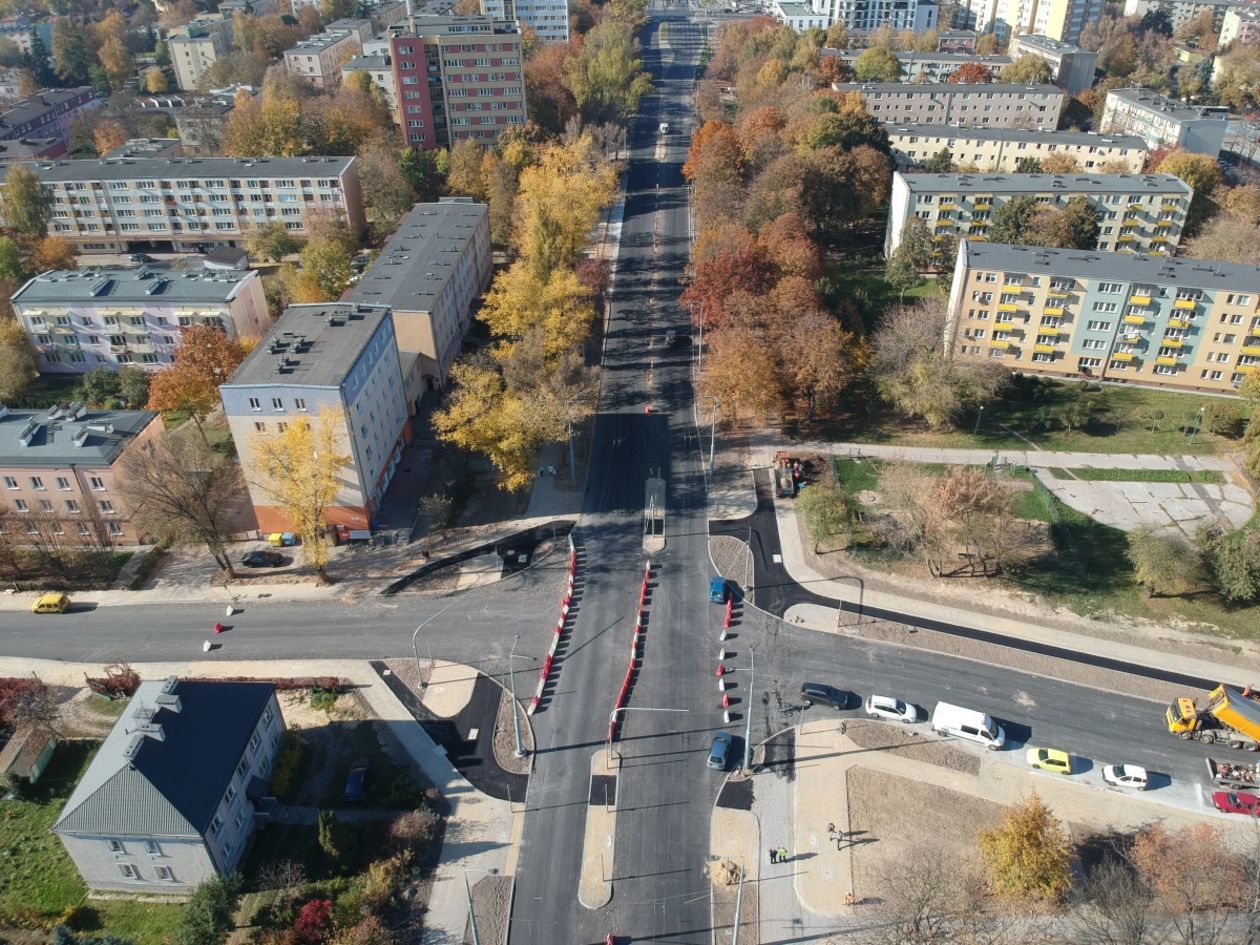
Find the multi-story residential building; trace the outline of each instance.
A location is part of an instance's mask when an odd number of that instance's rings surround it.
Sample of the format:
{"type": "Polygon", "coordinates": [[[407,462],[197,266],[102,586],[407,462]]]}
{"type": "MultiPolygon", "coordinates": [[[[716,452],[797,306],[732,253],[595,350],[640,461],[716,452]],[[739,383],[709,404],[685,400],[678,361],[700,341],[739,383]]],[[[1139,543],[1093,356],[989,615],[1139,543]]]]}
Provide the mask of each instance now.
{"type": "Polygon", "coordinates": [[[1144,138],[1152,149],[1163,147],[1179,148],[1216,157],[1220,151],[1228,126],[1228,108],[1222,107],[1187,105],[1150,90],[1138,88],[1108,90],[1099,131],[1105,134],[1132,134],[1144,138]]]}
{"type": "Polygon", "coordinates": [[[1016,34],[1036,34],[1069,43],[1079,43],[1082,30],[1086,25],[1099,19],[1103,9],[1103,0],[962,0],[962,9],[959,22],[980,32],[992,32],[1004,43],[1016,34]]]}
{"type": "Polygon", "coordinates": [[[417,408],[424,391],[442,388],[471,321],[473,301],[488,287],[492,273],[488,207],[465,198],[444,198],[438,203],[417,204],[404,218],[362,280],[345,296],[347,301],[390,305],[408,403],[417,408]]]}
{"type": "Polygon", "coordinates": [[[362,41],[357,31],[327,31],[300,41],[285,51],[284,56],[285,67],[291,73],[301,76],[320,88],[331,88],[340,84],[342,77],[342,64],[359,53],[362,48],[362,41]]]}
{"type": "Polygon", "coordinates": [[[141,544],[145,538],[132,523],[130,509],[118,489],[119,461],[133,450],[143,449],[165,429],[159,414],[149,411],[117,410],[88,410],[79,402],[67,406],[37,411],[9,409],[0,404],[0,503],[8,507],[1,527],[16,530],[16,543],[21,544],[25,533],[45,541],[75,542],[101,547],[141,544]]]}
{"type": "Polygon", "coordinates": [[[1052,85],[1023,85],[1003,83],[938,85],[905,83],[832,83],[832,89],[838,92],[859,94],[868,112],[882,121],[900,124],[957,124],[963,126],[976,126],[1056,129],[1065,98],[1064,90],[1052,85]]]}
{"type": "Polygon", "coordinates": [[[391,57],[386,53],[372,55],[362,54],[351,59],[342,66],[342,77],[344,82],[353,72],[366,72],[370,77],[375,87],[380,89],[385,103],[391,114],[397,116],[399,108],[398,92],[391,57]]]}
{"type": "MultiPolygon", "coordinates": [[[[988,68],[994,80],[1001,69],[1012,61],[1008,56],[979,56],[973,53],[942,53],[895,52],[895,55],[901,67],[901,78],[907,82],[928,83],[943,83],[963,64],[974,63],[988,68]]],[[[865,50],[855,48],[842,50],[823,47],[819,55],[838,59],[851,68],[865,50]]]]}
{"type": "Polygon", "coordinates": [[[36,160],[55,160],[68,154],[66,143],[59,138],[23,138],[14,140],[0,141],[0,166],[29,163],[36,160]]]}
{"type": "Polygon", "coordinates": [[[205,85],[210,67],[230,51],[234,36],[234,28],[230,16],[206,13],[198,16],[186,26],[168,32],[167,41],[178,89],[188,91],[195,90],[205,85]]]}
{"type": "Polygon", "coordinates": [[[259,272],[251,270],[156,271],[143,267],[95,269],[45,272],[29,280],[11,297],[15,315],[31,342],[41,373],[83,373],[98,367],[117,369],[126,363],[156,371],[172,362],[182,329],[206,324],[223,330],[229,338],[259,338],[270,321],[259,272]]]}
{"type": "Polygon", "coordinates": [[[911,30],[922,32],[935,28],[939,19],[939,7],[935,0],[802,0],[773,0],[770,7],[771,14],[798,32],[814,28],[825,29],[833,24],[844,24],[849,31],[869,32],[884,26],[897,30],[911,30]]]}
{"type": "Polygon", "coordinates": [[[259,528],[265,532],[293,530],[293,525],[254,460],[258,438],[279,433],[297,418],[333,423],[339,452],[347,458],[338,475],[341,488],[326,512],[328,524],[368,530],[411,434],[393,319],[387,305],[335,303],[290,306],[226,384],[220,385],[220,395],[245,476],[259,528]]]}
{"type": "Polygon", "coordinates": [[[1032,196],[1038,204],[1060,210],[1072,197],[1084,196],[1101,214],[1098,249],[1141,253],[1169,253],[1178,245],[1193,192],[1192,188],[1174,175],[1081,174],[1077,175],[1030,174],[894,174],[885,249],[889,255],[898,247],[905,224],[914,216],[923,219],[933,237],[984,240],[995,210],[1015,197],[1032,196]]]}
{"type": "Polygon", "coordinates": [[[1185,26],[1205,12],[1211,12],[1216,26],[1220,28],[1225,13],[1232,8],[1244,9],[1252,5],[1252,0],[1125,0],[1124,9],[1124,16],[1143,16],[1152,9],[1162,9],[1169,16],[1175,31],[1185,26]]]}
{"type": "Polygon", "coordinates": [[[341,214],[356,234],[366,227],[354,157],[258,158],[194,158],[95,160],[38,163],[31,166],[54,196],[53,218],[48,231],[69,240],[82,252],[118,252],[139,249],[198,252],[223,244],[241,246],[249,228],[277,219],[298,236],[303,236],[309,211],[329,211],[341,214]]]}
{"type": "Polygon", "coordinates": [[[887,125],[887,130],[897,168],[903,170],[924,163],[942,151],[948,151],[955,165],[973,165],[983,173],[1016,173],[1021,158],[1043,159],[1066,155],[1074,158],[1082,171],[1097,171],[1107,164],[1109,172],[1123,166],[1125,172],[1135,174],[1142,170],[1148,152],[1144,139],[1134,136],[1104,136],[1089,132],[1032,130],[1013,128],[969,128],[950,125],[887,125]]]}
{"type": "Polygon", "coordinates": [[[70,123],[78,114],[95,109],[100,104],[90,85],[68,89],[46,90],[33,95],[0,114],[0,140],[54,137],[67,143],[70,123]]]}
{"type": "Polygon", "coordinates": [[[965,53],[975,53],[978,36],[974,30],[958,29],[949,29],[938,31],[938,51],[942,52],[965,53]]]}
{"type": "Polygon", "coordinates": [[[371,19],[347,18],[341,18],[326,25],[324,31],[329,33],[350,32],[358,36],[361,44],[371,40],[374,34],[373,26],[371,19]]]}
{"type": "MultiPolygon", "coordinates": [[[[217,12],[229,16],[239,13],[248,14],[259,17],[280,13],[280,5],[278,0],[224,0],[217,6],[217,12]]],[[[288,12],[286,3],[286,13],[288,12]]]]}
{"type": "Polygon", "coordinates": [[[567,42],[569,38],[568,7],[565,0],[481,0],[481,12],[498,20],[515,20],[536,32],[542,42],[567,42]]]}
{"type": "Polygon", "coordinates": [[[520,27],[514,22],[500,21],[486,15],[414,15],[387,29],[387,39],[399,97],[398,123],[408,144],[421,149],[448,148],[464,138],[490,143],[501,133],[527,120],[520,27]]]}
{"type": "Polygon", "coordinates": [[[993,359],[1021,371],[1223,393],[1233,392],[1247,374],[1260,369],[1260,268],[1202,260],[964,242],[959,251],[950,294],[946,346],[956,357],[993,359]]]}
{"type": "Polygon", "coordinates": [[[129,894],[186,896],[207,880],[239,870],[255,829],[267,822],[277,806],[266,790],[285,727],[271,682],[203,681],[171,678],[142,682],[101,746],[53,827],[89,889],[129,894]]]}
{"type": "Polygon", "coordinates": [[[1241,7],[1232,7],[1224,12],[1219,37],[1219,44],[1222,48],[1232,43],[1239,47],[1252,47],[1260,45],[1260,6],[1249,4],[1241,7]]]}
{"type": "Polygon", "coordinates": [[[1046,36],[1028,34],[1015,37],[1008,52],[1014,59],[1024,55],[1031,55],[1043,60],[1050,66],[1052,73],[1051,82],[1074,96],[1093,86],[1099,53],[1046,36]]]}

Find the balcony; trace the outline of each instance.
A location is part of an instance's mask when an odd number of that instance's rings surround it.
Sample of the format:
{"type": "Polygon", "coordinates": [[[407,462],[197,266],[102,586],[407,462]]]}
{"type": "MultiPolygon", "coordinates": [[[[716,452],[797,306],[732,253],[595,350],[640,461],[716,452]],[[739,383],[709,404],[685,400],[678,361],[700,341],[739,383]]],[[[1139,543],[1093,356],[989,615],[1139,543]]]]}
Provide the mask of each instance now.
{"type": "Polygon", "coordinates": [[[1155,364],[1162,366],[1176,366],[1178,363],[1178,359],[1173,356],[1158,356],[1155,360],[1155,364]]]}
{"type": "Polygon", "coordinates": [[[988,210],[992,208],[992,202],[989,200],[977,200],[973,202],[973,209],[979,211],[988,210]]]}
{"type": "Polygon", "coordinates": [[[1134,354],[1130,352],[1115,351],[1111,355],[1111,361],[1131,362],[1134,358],[1134,354]]]}
{"type": "Polygon", "coordinates": [[[1241,349],[1241,353],[1243,356],[1260,357],[1260,345],[1246,345],[1241,349]]]}
{"type": "Polygon", "coordinates": [[[1137,325],[1145,325],[1148,316],[1135,314],[1124,315],[1122,320],[1124,324],[1137,325]]]}
{"type": "Polygon", "coordinates": [[[1051,288],[1047,294],[1050,299],[1065,299],[1069,298],[1070,292],[1072,290],[1059,288],[1051,288]]]}
{"type": "Polygon", "coordinates": [[[1179,310],[1194,310],[1199,303],[1199,299],[1179,298],[1173,302],[1173,308],[1179,310]]]}
{"type": "Polygon", "coordinates": [[[1238,365],[1235,369],[1237,373],[1247,375],[1253,373],[1256,369],[1256,365],[1238,365]]]}
{"type": "Polygon", "coordinates": [[[1056,350],[1052,344],[1035,344],[1033,349],[1035,353],[1044,354],[1054,354],[1056,350]]]}
{"type": "Polygon", "coordinates": [[[1063,333],[1062,330],[1056,327],[1040,326],[1037,329],[1038,340],[1040,341],[1044,338],[1053,340],[1058,338],[1063,333]]]}
{"type": "Polygon", "coordinates": [[[1138,293],[1131,295],[1127,304],[1144,307],[1151,304],[1152,299],[1150,295],[1138,293]]]}
{"type": "Polygon", "coordinates": [[[1177,338],[1162,338],[1159,344],[1163,347],[1180,348],[1184,348],[1184,341],[1177,338]]]}
{"type": "Polygon", "coordinates": [[[994,324],[994,331],[1010,331],[1017,330],[1015,323],[1012,321],[996,321],[994,324]]]}
{"type": "Polygon", "coordinates": [[[1062,317],[1065,313],[1065,309],[1061,306],[1049,306],[1043,309],[1043,314],[1049,316],[1062,317]]]}
{"type": "Polygon", "coordinates": [[[1191,327],[1191,322],[1187,319],[1178,317],[1169,318],[1168,325],[1169,328],[1183,329],[1191,327]]]}
{"type": "Polygon", "coordinates": [[[998,304],[997,308],[999,312],[1012,313],[1019,311],[1019,307],[1017,303],[1008,303],[1004,302],[998,304]]]}
{"type": "Polygon", "coordinates": [[[1160,204],[1161,210],[1168,211],[1179,211],[1181,207],[1180,203],[1176,201],[1165,201],[1160,204]]]}
{"type": "Polygon", "coordinates": [[[1123,234],[1118,236],[1116,242],[1119,243],[1131,243],[1135,241],[1135,237],[1130,234],[1123,234]]]}
{"type": "Polygon", "coordinates": [[[1132,229],[1140,226],[1141,221],[1136,219],[1125,219],[1121,224],[1121,229],[1132,229]]]}
{"type": "Polygon", "coordinates": [[[995,339],[990,342],[990,347],[995,349],[1006,350],[1011,347],[1011,342],[1004,340],[999,340],[995,339]]]}
{"type": "Polygon", "coordinates": [[[942,203],[938,205],[938,211],[952,211],[957,209],[956,203],[951,202],[942,203]]]}
{"type": "Polygon", "coordinates": [[[1165,229],[1170,229],[1175,225],[1173,220],[1157,220],[1154,225],[1158,228],[1165,229]]]}

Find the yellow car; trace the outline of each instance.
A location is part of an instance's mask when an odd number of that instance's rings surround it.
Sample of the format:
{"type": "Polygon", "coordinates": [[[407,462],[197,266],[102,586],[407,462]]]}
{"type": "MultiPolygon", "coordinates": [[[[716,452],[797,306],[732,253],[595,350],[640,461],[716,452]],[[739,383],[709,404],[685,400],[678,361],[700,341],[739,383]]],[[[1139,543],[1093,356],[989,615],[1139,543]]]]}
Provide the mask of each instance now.
{"type": "Polygon", "coordinates": [[[1027,762],[1032,767],[1047,771],[1064,774],[1071,774],[1071,764],[1070,755],[1064,751],[1052,748],[1029,748],[1027,752],[1027,762]]]}
{"type": "Polygon", "coordinates": [[[64,613],[71,605],[70,599],[64,594],[57,592],[50,592],[42,595],[32,604],[32,613],[64,613]]]}

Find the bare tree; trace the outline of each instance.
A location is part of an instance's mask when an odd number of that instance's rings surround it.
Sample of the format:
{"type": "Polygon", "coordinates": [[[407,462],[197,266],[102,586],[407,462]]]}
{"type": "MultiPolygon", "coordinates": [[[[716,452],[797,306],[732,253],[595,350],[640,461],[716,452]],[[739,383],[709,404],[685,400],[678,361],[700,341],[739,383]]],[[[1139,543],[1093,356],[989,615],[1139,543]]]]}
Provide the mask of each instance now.
{"type": "Polygon", "coordinates": [[[1154,892],[1158,905],[1166,913],[1180,945],[1223,945],[1235,931],[1243,908],[1249,903],[1246,859],[1233,851],[1218,828],[1204,823],[1174,830],[1155,823],[1143,829],[1135,839],[1129,856],[1140,877],[1154,892]]]}
{"type": "Polygon", "coordinates": [[[1168,937],[1159,931],[1154,893],[1131,866],[1113,860],[1104,863],[1090,872],[1083,887],[1084,900],[1072,913],[1071,941],[1076,945],[1161,945],[1168,937]]]}

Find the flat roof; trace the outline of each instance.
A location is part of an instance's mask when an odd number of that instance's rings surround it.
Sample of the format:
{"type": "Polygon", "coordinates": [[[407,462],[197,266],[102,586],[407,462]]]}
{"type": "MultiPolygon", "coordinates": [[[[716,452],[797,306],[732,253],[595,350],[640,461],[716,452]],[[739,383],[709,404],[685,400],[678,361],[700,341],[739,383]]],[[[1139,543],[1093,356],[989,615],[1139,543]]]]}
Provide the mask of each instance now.
{"type": "Polygon", "coordinates": [[[884,125],[889,135],[920,135],[932,137],[952,137],[976,140],[1031,141],[1071,144],[1088,144],[1113,147],[1126,147],[1147,150],[1145,139],[1135,135],[1111,135],[1088,132],[1062,130],[1005,128],[988,126],[959,126],[948,124],[900,124],[889,122],[884,125]]]}
{"type": "Polygon", "coordinates": [[[268,385],[339,388],[383,321],[392,317],[387,305],[344,302],[290,305],[222,388],[232,388],[268,385]]]}
{"type": "Polygon", "coordinates": [[[355,159],[351,157],[314,156],[301,158],[267,157],[229,158],[217,157],[106,159],[35,162],[28,166],[45,182],[92,180],[105,180],[209,178],[268,179],[279,177],[335,177],[344,172],[355,159]]]}
{"type": "Polygon", "coordinates": [[[955,84],[899,82],[893,83],[852,83],[832,83],[832,89],[838,91],[922,93],[948,95],[974,95],[986,93],[1013,94],[1021,92],[1063,96],[1067,93],[1053,84],[1037,84],[1029,85],[1010,83],[955,84]]]}
{"type": "MultiPolygon", "coordinates": [[[[453,14],[446,12],[428,14],[428,5],[420,11],[388,27],[387,32],[391,35],[414,36],[445,35],[475,35],[480,33],[520,35],[519,24],[514,20],[497,19],[490,14],[453,14]]],[[[446,5],[447,0],[441,0],[438,6],[446,5]]]]}
{"type": "Polygon", "coordinates": [[[1039,34],[1026,34],[1015,37],[1015,44],[1034,47],[1042,51],[1055,54],[1086,53],[1084,49],[1076,45],[1039,34]]]}
{"type": "Polygon", "coordinates": [[[970,268],[1037,274],[1066,275],[1089,279],[1112,279],[1151,284],[1164,284],[1211,290],[1223,289],[1260,292],[1260,267],[1205,260],[1154,255],[1057,249],[967,241],[963,240],[970,268]]]}
{"type": "Polygon", "coordinates": [[[334,31],[327,31],[299,41],[284,51],[286,55],[293,53],[303,54],[321,52],[349,39],[358,40],[356,33],[351,29],[341,29],[334,31]]]}
{"type": "Polygon", "coordinates": [[[31,279],[11,297],[14,304],[45,304],[94,302],[100,304],[225,302],[233,298],[245,280],[258,277],[255,271],[175,270],[152,270],[146,267],[100,267],[75,270],[58,270],[46,272],[31,279]]]}
{"type": "Polygon", "coordinates": [[[488,214],[488,206],[480,203],[457,201],[418,204],[406,215],[377,258],[347,295],[347,300],[389,305],[396,312],[430,311],[454,270],[454,266],[475,236],[478,226],[488,214]]]}
{"type": "Polygon", "coordinates": [[[89,93],[89,102],[96,98],[89,85],[66,89],[55,89],[45,90],[32,95],[0,113],[0,130],[17,127],[45,114],[50,110],[74,99],[85,93],[89,93]]]}
{"type": "Polygon", "coordinates": [[[922,193],[973,191],[985,193],[1043,193],[1060,192],[1071,195],[1102,193],[1174,193],[1189,196],[1193,193],[1192,188],[1178,177],[1170,174],[968,174],[942,173],[904,174],[899,172],[894,176],[903,178],[911,192],[922,193]]]}
{"type": "MultiPolygon", "coordinates": [[[[982,55],[973,53],[936,52],[924,53],[910,51],[893,53],[900,63],[929,62],[937,62],[960,65],[973,62],[982,64],[1003,65],[1011,64],[1013,60],[1007,55],[982,55]]],[[[820,55],[844,59],[856,59],[866,52],[867,48],[852,48],[842,49],[826,47],[820,50],[820,55]]]]}
{"type": "Polygon", "coordinates": [[[357,56],[349,60],[342,65],[342,72],[360,70],[383,70],[389,68],[391,61],[389,55],[365,55],[357,56]]]}
{"type": "Polygon", "coordinates": [[[1151,90],[1143,88],[1118,88],[1109,90],[1107,95],[1134,105],[1139,105],[1168,117],[1183,121],[1204,119],[1211,120],[1228,120],[1228,109],[1223,107],[1201,106],[1188,105],[1151,90]]]}
{"type": "Polygon", "coordinates": [[[0,466],[24,468],[46,468],[74,465],[100,468],[110,466],[128,442],[159,416],[152,411],[106,410],[87,410],[77,402],[68,407],[36,410],[14,410],[0,406],[0,466]]]}

